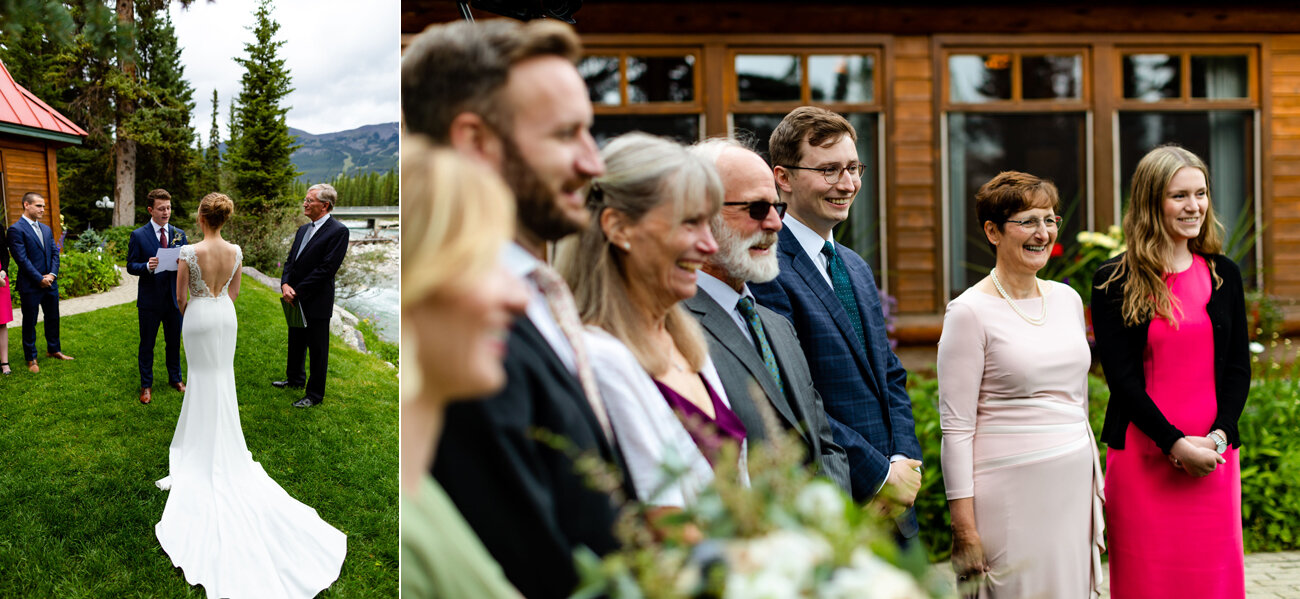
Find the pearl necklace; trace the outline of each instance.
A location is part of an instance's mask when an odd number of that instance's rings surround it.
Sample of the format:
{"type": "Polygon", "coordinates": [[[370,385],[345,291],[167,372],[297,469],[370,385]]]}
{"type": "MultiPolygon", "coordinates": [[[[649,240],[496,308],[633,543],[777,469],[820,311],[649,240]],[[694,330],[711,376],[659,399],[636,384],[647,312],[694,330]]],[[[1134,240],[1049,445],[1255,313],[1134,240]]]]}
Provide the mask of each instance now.
{"type": "Polygon", "coordinates": [[[1041,326],[1045,323],[1047,316],[1047,307],[1045,295],[1041,288],[1041,283],[1035,278],[1036,285],[1042,298],[1042,312],[1037,318],[1033,318],[1026,314],[1010,296],[1001,284],[996,274],[996,269],[991,269],[990,275],[997,291],[1019,316],[1029,323],[1036,326],[1041,326]]]}

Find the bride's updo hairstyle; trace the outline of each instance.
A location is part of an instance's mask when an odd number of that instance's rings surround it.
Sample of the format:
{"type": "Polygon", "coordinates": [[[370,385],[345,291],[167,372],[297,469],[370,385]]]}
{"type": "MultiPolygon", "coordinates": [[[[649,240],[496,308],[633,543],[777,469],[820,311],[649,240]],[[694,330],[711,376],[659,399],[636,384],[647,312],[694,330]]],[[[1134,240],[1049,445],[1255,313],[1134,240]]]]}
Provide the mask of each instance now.
{"type": "Polygon", "coordinates": [[[233,213],[233,201],[225,194],[214,192],[203,197],[199,206],[199,217],[205,221],[209,227],[216,229],[221,228],[233,213]]]}

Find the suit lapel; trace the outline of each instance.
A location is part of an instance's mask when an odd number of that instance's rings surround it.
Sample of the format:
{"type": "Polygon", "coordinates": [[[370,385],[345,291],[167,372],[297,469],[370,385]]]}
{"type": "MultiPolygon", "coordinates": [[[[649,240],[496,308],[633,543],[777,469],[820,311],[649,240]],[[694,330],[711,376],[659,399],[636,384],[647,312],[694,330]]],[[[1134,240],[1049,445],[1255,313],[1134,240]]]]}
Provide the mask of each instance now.
{"type": "Polygon", "coordinates": [[[697,314],[701,315],[700,322],[707,332],[719,340],[720,344],[743,365],[746,370],[759,384],[768,399],[768,403],[786,420],[789,426],[798,428],[798,420],[792,412],[762,360],[759,352],[750,337],[740,330],[730,316],[730,312],[722,307],[702,290],[697,289],[696,295],[685,302],[687,307],[697,314]]]}
{"type": "MultiPolygon", "coordinates": [[[[859,268],[858,262],[854,260],[851,267],[846,260],[846,268],[855,292],[855,297],[861,317],[866,347],[866,357],[870,365],[872,376],[869,381],[873,387],[878,397],[883,397],[884,382],[881,377],[885,371],[885,362],[883,354],[883,347],[877,343],[873,343],[873,338],[871,334],[871,325],[881,308],[877,306],[869,306],[866,302],[866,293],[859,291],[869,287],[875,290],[875,281],[868,273],[859,268]]],[[[849,248],[839,245],[837,251],[853,252],[849,248]]]]}
{"type": "Polygon", "coordinates": [[[546,339],[526,315],[516,318],[510,334],[519,336],[519,340],[533,350],[534,354],[545,363],[547,367],[564,375],[556,378],[561,379],[569,396],[589,428],[590,427],[603,455],[609,457],[614,455],[608,440],[587,399],[579,379],[571,374],[568,369],[556,354],[546,339]]]}
{"type": "MultiPolygon", "coordinates": [[[[848,314],[817,266],[807,254],[792,233],[784,228],[781,232],[780,250],[790,258],[794,270],[801,278],[806,287],[817,297],[826,310],[826,314],[838,329],[855,356],[864,367],[869,367],[869,358],[865,352],[865,348],[858,343],[857,336],[850,323],[848,314]]],[[[861,299],[859,303],[861,312],[861,299]]]]}

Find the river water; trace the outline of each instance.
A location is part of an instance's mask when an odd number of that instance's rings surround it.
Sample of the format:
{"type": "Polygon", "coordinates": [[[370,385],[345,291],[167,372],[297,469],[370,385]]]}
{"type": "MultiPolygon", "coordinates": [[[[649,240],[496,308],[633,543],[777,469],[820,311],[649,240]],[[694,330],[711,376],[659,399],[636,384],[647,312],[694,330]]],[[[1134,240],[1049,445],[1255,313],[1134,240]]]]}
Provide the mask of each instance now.
{"type": "MultiPolygon", "coordinates": [[[[387,255],[382,279],[377,286],[362,290],[356,295],[350,298],[336,300],[339,304],[360,318],[370,318],[375,324],[377,334],[386,341],[397,343],[399,335],[400,301],[399,292],[400,266],[400,253],[397,242],[382,244],[354,244],[348,252],[362,251],[378,246],[383,248],[387,255]]],[[[351,239],[357,240],[365,237],[372,232],[365,227],[364,221],[339,220],[349,228],[351,239]]],[[[399,239],[399,232],[396,226],[380,230],[381,237],[399,239]]],[[[341,295],[351,290],[339,290],[341,295]]]]}

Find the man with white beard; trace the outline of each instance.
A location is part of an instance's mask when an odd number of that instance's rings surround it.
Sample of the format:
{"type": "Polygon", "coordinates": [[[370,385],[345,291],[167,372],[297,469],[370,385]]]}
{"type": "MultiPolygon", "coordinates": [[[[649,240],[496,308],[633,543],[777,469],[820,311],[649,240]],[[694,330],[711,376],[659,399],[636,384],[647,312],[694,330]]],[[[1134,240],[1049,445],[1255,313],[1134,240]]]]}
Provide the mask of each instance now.
{"type": "Polygon", "coordinates": [[[700,322],[708,339],[711,355],[732,407],[745,426],[751,449],[771,434],[762,412],[770,412],[780,429],[796,432],[805,444],[807,461],[846,491],[850,491],[849,468],[845,451],[833,441],[833,423],[827,418],[793,327],[787,319],[755,303],[747,282],[771,282],[780,273],[775,249],[786,205],[778,200],[773,171],[760,156],[732,139],[709,139],[691,148],[692,152],[715,164],[725,188],[723,208],[710,222],[718,247],[699,274],[697,294],[683,303],[700,322]]]}

